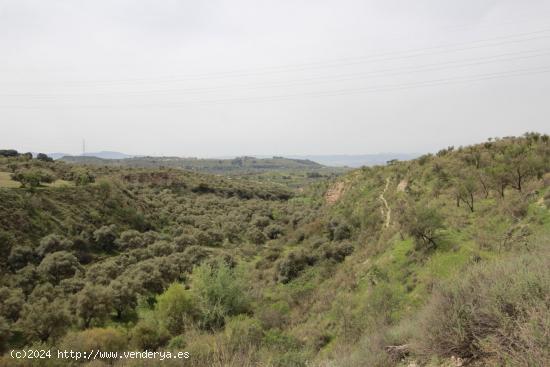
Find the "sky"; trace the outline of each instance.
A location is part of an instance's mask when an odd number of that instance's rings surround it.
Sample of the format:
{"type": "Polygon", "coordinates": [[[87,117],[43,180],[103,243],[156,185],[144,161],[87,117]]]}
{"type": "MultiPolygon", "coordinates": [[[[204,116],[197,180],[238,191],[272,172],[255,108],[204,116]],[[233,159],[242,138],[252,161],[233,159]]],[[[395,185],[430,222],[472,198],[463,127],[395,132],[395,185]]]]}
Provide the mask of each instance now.
{"type": "Polygon", "coordinates": [[[289,0],[0,0],[0,149],[13,148],[21,151],[81,153],[84,138],[87,151],[113,150],[133,154],[211,157],[236,155],[367,154],[384,152],[421,153],[483,141],[490,137],[518,135],[530,130],[550,134],[550,0],[289,0]]]}

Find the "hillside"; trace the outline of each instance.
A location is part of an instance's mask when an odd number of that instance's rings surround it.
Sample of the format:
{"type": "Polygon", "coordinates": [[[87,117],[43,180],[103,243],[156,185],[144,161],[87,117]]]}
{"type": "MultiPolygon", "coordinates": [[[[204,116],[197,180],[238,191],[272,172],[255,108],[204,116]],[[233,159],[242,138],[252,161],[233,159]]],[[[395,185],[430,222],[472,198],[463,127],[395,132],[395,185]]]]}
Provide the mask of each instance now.
{"type": "MultiPolygon", "coordinates": [[[[531,134],[492,140],[469,147],[450,148],[409,161],[352,170],[339,177],[321,177],[298,190],[271,182],[252,181],[248,175],[227,177],[188,171],[144,159],[152,167],[133,167],[105,164],[76,165],[21,156],[0,158],[0,243],[2,247],[0,293],[0,345],[1,351],[39,345],[62,349],[119,351],[126,350],[187,351],[191,357],[183,363],[192,366],[539,366],[550,363],[549,345],[550,281],[548,243],[550,236],[550,143],[547,135],[531,134]]],[[[105,359],[88,365],[139,366],[139,361],[116,362],[105,359]]],[[[260,163],[243,158],[243,165],[278,166],[280,159],[260,163]]],[[[307,162],[293,161],[298,172],[318,167],[307,162]]],[[[182,365],[176,360],[152,361],[148,365],[182,365]]],[[[19,365],[6,354],[0,361],[0,366],[19,365]]]]}

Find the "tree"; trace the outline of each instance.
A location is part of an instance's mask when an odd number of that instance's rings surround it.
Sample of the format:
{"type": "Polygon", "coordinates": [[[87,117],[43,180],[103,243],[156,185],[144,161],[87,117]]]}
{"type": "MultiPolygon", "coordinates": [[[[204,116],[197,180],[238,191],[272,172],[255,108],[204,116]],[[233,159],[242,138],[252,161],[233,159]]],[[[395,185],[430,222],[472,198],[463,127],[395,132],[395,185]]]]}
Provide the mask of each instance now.
{"type": "Polygon", "coordinates": [[[8,257],[8,263],[11,268],[15,270],[20,269],[24,267],[29,263],[34,261],[36,256],[32,248],[28,246],[24,245],[17,245],[12,247],[10,253],[8,257]]]}
{"type": "Polygon", "coordinates": [[[504,152],[504,159],[509,167],[509,171],[512,177],[510,182],[511,186],[521,192],[523,188],[523,184],[527,179],[536,175],[540,169],[541,163],[537,156],[534,154],[533,150],[530,146],[519,144],[511,144],[504,152]]]}
{"type": "Polygon", "coordinates": [[[42,261],[38,267],[38,272],[56,284],[62,279],[72,277],[76,273],[80,266],[76,257],[70,253],[65,251],[59,251],[47,255],[42,261]]]}
{"type": "Polygon", "coordinates": [[[36,159],[41,161],[48,162],[53,162],[53,159],[47,155],[43,153],[38,153],[36,159]]]}
{"type": "Polygon", "coordinates": [[[114,224],[106,226],[103,226],[93,232],[93,237],[99,249],[106,251],[113,251],[116,247],[116,242],[117,237],[116,230],[116,226],[114,224]]]}
{"type": "Polygon", "coordinates": [[[491,184],[496,190],[501,198],[505,198],[505,192],[506,188],[510,183],[511,179],[509,171],[506,165],[497,161],[487,168],[487,173],[488,173],[491,184]]]}
{"type": "Polygon", "coordinates": [[[4,352],[8,343],[8,341],[12,335],[12,327],[11,325],[4,317],[0,316],[0,353],[4,352]]]}
{"type": "Polygon", "coordinates": [[[23,187],[33,189],[36,187],[40,186],[41,183],[50,183],[54,181],[54,177],[50,174],[46,172],[40,170],[34,169],[29,169],[31,170],[18,171],[12,174],[11,177],[12,179],[21,183],[23,187]]]}
{"type": "Polygon", "coordinates": [[[100,324],[107,318],[112,308],[112,295],[108,288],[100,285],[87,284],[76,296],[76,314],[82,321],[84,328],[88,328],[90,326],[92,321],[96,321],[96,323],[100,324]]]}
{"type": "Polygon", "coordinates": [[[16,321],[19,317],[20,312],[25,302],[25,298],[23,293],[21,289],[10,289],[6,287],[0,287],[0,316],[8,320],[12,321],[16,321]]]}
{"type": "Polygon", "coordinates": [[[120,237],[116,241],[117,245],[123,250],[139,248],[147,246],[140,232],[135,230],[127,230],[120,233],[120,237]]]}
{"type": "Polygon", "coordinates": [[[34,287],[40,280],[40,276],[35,266],[31,264],[29,264],[18,270],[15,275],[13,279],[17,287],[21,288],[25,294],[31,293],[34,287]]]}
{"type": "Polygon", "coordinates": [[[129,311],[134,310],[137,305],[137,292],[133,283],[128,280],[124,279],[117,279],[112,281],[110,285],[110,292],[112,299],[112,306],[115,310],[117,315],[115,316],[118,320],[122,319],[124,313],[129,311]]]}
{"type": "Polygon", "coordinates": [[[405,213],[400,218],[401,225],[408,234],[414,238],[417,249],[428,249],[437,247],[438,232],[444,228],[443,218],[436,209],[421,203],[419,203],[406,209],[405,213]]]}
{"type": "Polygon", "coordinates": [[[23,307],[20,318],[16,324],[29,341],[38,340],[45,342],[51,339],[55,340],[64,334],[71,324],[71,318],[65,301],[58,297],[51,299],[43,297],[26,303],[23,307]]]}
{"type": "Polygon", "coordinates": [[[473,172],[466,170],[462,172],[456,180],[455,187],[457,199],[461,201],[467,205],[471,212],[474,212],[475,195],[478,189],[477,182],[473,176],[473,172]]]}
{"type": "Polygon", "coordinates": [[[11,149],[8,149],[4,150],[0,150],[0,156],[5,157],[17,157],[19,154],[17,150],[11,149]]]}
{"type": "Polygon", "coordinates": [[[68,240],[62,236],[55,234],[51,234],[44,237],[40,240],[40,244],[36,250],[37,255],[42,258],[48,254],[53,252],[62,251],[66,251],[71,249],[73,244],[72,241],[68,240]]]}

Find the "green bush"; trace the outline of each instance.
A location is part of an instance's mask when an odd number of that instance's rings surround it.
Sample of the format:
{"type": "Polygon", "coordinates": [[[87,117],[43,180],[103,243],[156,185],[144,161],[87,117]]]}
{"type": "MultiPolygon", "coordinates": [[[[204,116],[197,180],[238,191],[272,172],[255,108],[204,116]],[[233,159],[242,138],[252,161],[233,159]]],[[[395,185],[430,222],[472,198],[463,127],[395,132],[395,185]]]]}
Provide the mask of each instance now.
{"type": "Polygon", "coordinates": [[[323,255],[326,259],[331,259],[339,263],[343,261],[348,256],[352,254],[354,250],[354,248],[352,244],[348,242],[338,243],[329,243],[321,246],[321,250],[323,255]]]}
{"type": "Polygon", "coordinates": [[[223,327],[226,316],[232,316],[250,312],[251,308],[250,300],[243,287],[244,283],[235,271],[222,261],[218,261],[217,263],[213,264],[204,263],[193,271],[192,284],[192,289],[199,302],[199,306],[201,310],[201,327],[207,329],[223,327]]]}
{"type": "Polygon", "coordinates": [[[192,293],[186,290],[183,285],[176,283],[172,283],[164,293],[157,297],[156,312],[161,323],[173,336],[181,333],[191,325],[198,316],[198,311],[195,298],[192,293]]]}
{"type": "Polygon", "coordinates": [[[308,266],[314,265],[317,261],[316,257],[312,255],[306,254],[306,252],[302,250],[303,251],[295,251],[291,252],[284,258],[278,262],[277,267],[278,276],[278,280],[283,283],[287,283],[299,276],[302,271],[308,266]]]}
{"type": "Polygon", "coordinates": [[[167,343],[170,338],[168,331],[161,325],[157,319],[150,315],[148,315],[144,318],[142,318],[130,332],[131,342],[132,345],[139,350],[156,350],[167,343]]]}

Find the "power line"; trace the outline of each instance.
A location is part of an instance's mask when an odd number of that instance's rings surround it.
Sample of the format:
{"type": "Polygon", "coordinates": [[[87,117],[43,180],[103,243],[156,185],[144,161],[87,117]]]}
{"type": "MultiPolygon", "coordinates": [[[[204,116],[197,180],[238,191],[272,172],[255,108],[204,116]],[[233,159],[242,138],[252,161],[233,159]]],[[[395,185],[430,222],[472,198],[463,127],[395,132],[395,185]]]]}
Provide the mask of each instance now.
{"type": "Polygon", "coordinates": [[[61,84],[65,83],[76,86],[80,84],[84,85],[103,84],[116,84],[153,83],[212,79],[266,75],[308,70],[332,68],[355,65],[366,63],[401,60],[419,57],[450,53],[517,43],[522,43],[535,40],[544,39],[550,37],[550,29],[543,29],[537,31],[496,37],[480,40],[459,43],[448,45],[444,45],[434,46],[403,51],[396,51],[376,54],[362,57],[348,58],[297,64],[291,64],[276,66],[257,68],[253,71],[246,69],[222,72],[199,74],[175,77],[169,76],[153,79],[136,78],[138,79],[82,81],[39,82],[23,83],[24,84],[61,84]],[[500,42],[495,42],[483,45],[460,47],[479,43],[495,41],[503,40],[500,42]],[[520,37],[525,37],[527,36],[535,36],[521,39],[514,39],[520,37]],[[430,53],[423,52],[433,50],[435,51],[430,53]],[[386,57],[394,55],[393,57],[386,57]]]}
{"type": "Polygon", "coordinates": [[[331,76],[322,76],[319,78],[309,78],[280,83],[256,84],[238,84],[213,87],[168,89],[143,91],[138,91],[138,93],[94,93],[78,94],[72,93],[40,94],[30,94],[26,93],[12,94],[0,94],[0,96],[9,97],[71,97],[116,95],[123,96],[137,97],[155,95],[162,95],[189,92],[213,92],[226,89],[244,88],[251,89],[274,88],[320,84],[351,80],[360,80],[368,78],[399,75],[431,71],[444,70],[450,68],[460,68],[483,65],[498,62],[502,62],[520,60],[550,55],[550,50],[546,49],[542,50],[533,50],[501,54],[483,58],[473,58],[462,60],[456,60],[445,62],[426,64],[411,68],[392,68],[363,73],[342,74],[331,76]],[[516,57],[502,57],[517,55],[516,57]]]}
{"type": "Polygon", "coordinates": [[[384,85],[371,88],[350,88],[330,91],[287,95],[279,95],[262,97],[242,98],[238,98],[218,100],[205,100],[189,101],[176,104],[128,104],[124,105],[120,104],[116,105],[97,104],[93,105],[72,105],[68,104],[62,105],[27,106],[19,105],[0,105],[0,108],[36,108],[53,107],[58,108],[62,107],[81,108],[106,108],[111,107],[153,108],[157,107],[162,108],[179,108],[191,105],[201,105],[235,103],[250,103],[269,102],[290,100],[302,97],[330,97],[357,94],[362,94],[428,87],[441,86],[453,84],[469,83],[486,80],[497,79],[520,76],[541,74],[550,72],[550,67],[544,67],[533,69],[522,69],[499,73],[489,73],[473,75],[468,77],[439,79],[404,84],[384,85]]]}

